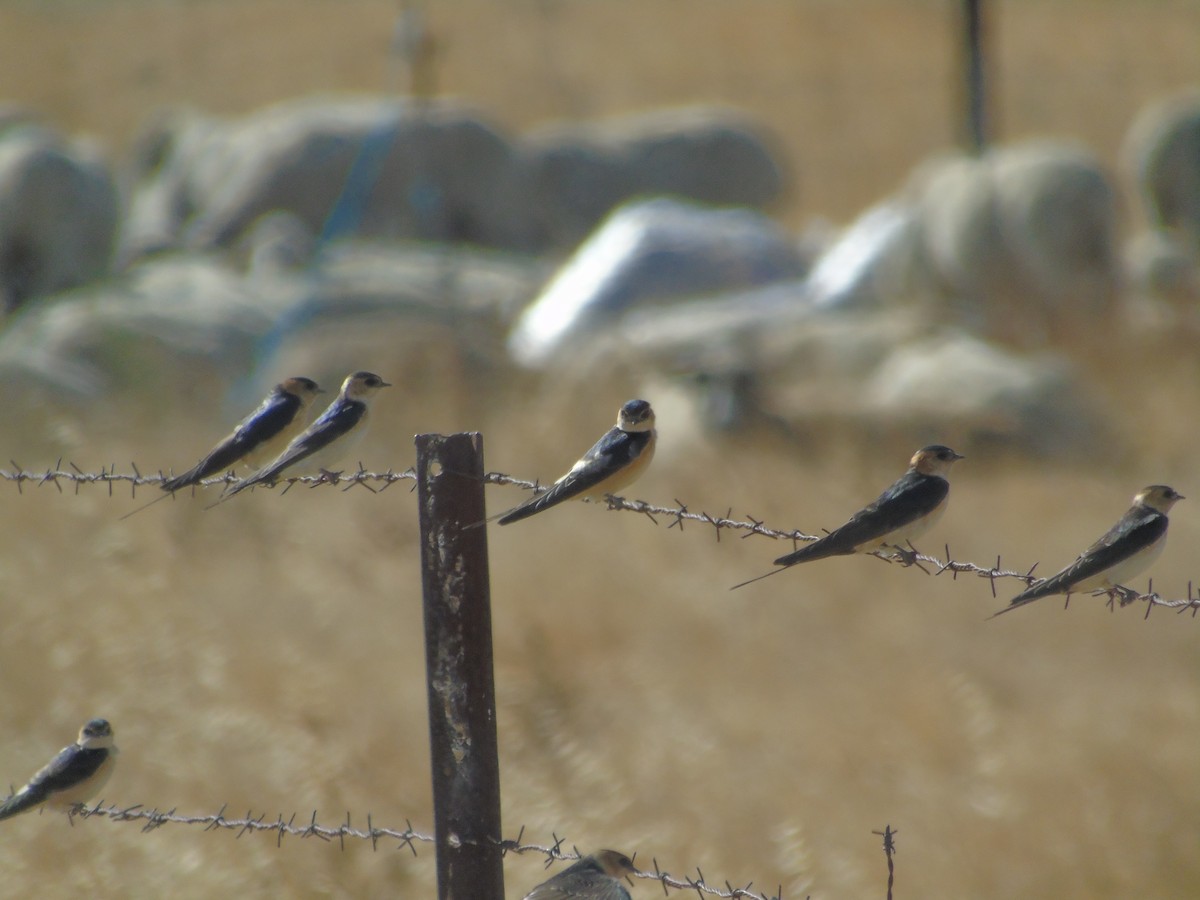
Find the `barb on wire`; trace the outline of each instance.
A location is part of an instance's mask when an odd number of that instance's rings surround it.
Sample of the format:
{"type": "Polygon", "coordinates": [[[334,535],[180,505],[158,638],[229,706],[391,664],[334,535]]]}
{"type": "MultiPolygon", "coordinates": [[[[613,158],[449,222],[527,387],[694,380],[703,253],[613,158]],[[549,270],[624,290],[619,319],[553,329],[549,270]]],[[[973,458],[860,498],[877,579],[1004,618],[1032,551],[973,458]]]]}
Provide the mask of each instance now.
{"type": "Polygon", "coordinates": [[[737,898],[737,900],[782,900],[782,887],[775,896],[752,891],[752,882],[739,889],[726,880],[724,889],[708,884],[700,867],[696,867],[697,877],[684,876],[683,878],[676,878],[660,868],[657,859],[653,859],[654,873],[652,874],[647,871],[640,872],[638,877],[655,879],[663,886],[664,894],[669,894],[669,889],[695,891],[700,898],[706,895],[724,898],[737,898]]]}
{"type": "Polygon", "coordinates": [[[148,832],[169,825],[200,825],[204,831],[221,830],[234,830],[238,839],[248,832],[272,832],[276,834],[278,844],[286,834],[302,838],[314,837],[327,842],[337,838],[344,849],[346,837],[371,841],[374,846],[382,837],[398,840],[397,850],[408,846],[415,853],[415,841],[433,843],[435,837],[416,831],[407,821],[405,830],[373,827],[369,814],[367,829],[353,828],[349,812],[344,824],[326,827],[318,824],[316,810],[306,824],[295,825],[295,813],[286,821],[280,814],[273,820],[268,820],[265,813],[256,817],[250,811],[243,817],[228,817],[224,805],[216,813],[195,815],[179,814],[175,808],[164,811],[139,804],[123,807],[112,804],[105,806],[101,800],[94,807],[78,806],[71,813],[86,818],[98,816],[117,822],[142,822],[141,832],[148,832]]]}
{"type": "MultiPolygon", "coordinates": [[[[723,516],[692,511],[677,498],[675,507],[660,506],[645,501],[608,495],[604,502],[608,509],[642,514],[657,526],[660,518],[668,522],[668,529],[677,528],[682,532],[686,521],[712,528],[718,542],[723,530],[742,532],[742,539],[757,536],[797,543],[815,541],[820,537],[795,529],[774,528],[747,513],[744,520],[734,518],[731,506],[723,516]]],[[[106,484],[111,497],[115,484],[129,484],[134,496],[138,487],[161,485],[167,476],[162,473],[143,476],[135,464],[131,474],[117,472],[115,466],[104,467],[98,472],[85,472],[72,461],[64,471],[61,458],[54,467],[41,472],[27,470],[14,460],[12,470],[0,469],[0,481],[14,482],[21,494],[25,483],[40,487],[50,483],[62,493],[62,482],[73,483],[76,494],[83,484],[106,484]]],[[[987,579],[994,598],[997,594],[996,581],[1002,579],[1017,579],[1027,586],[1037,580],[1034,575],[1037,564],[1024,571],[1005,568],[999,555],[991,566],[952,558],[948,544],[944,548],[945,559],[919,552],[910,545],[890,552],[880,551],[870,554],[888,563],[897,563],[936,576],[949,572],[955,581],[960,573],[987,579]]],[[[360,463],[356,471],[280,478],[274,486],[283,493],[298,485],[314,488],[340,485],[344,491],[360,486],[374,493],[382,493],[398,481],[411,481],[416,488],[416,474],[413,468],[375,472],[366,470],[360,463]]],[[[1194,618],[1200,610],[1200,592],[1194,592],[1189,580],[1187,597],[1175,599],[1166,598],[1151,589],[1144,593],[1125,588],[1108,592],[1110,601],[1115,599],[1121,608],[1139,601],[1181,612],[1190,611],[1194,618]]],[[[511,485],[537,491],[546,489],[541,483],[490,471],[482,477],[486,484],[511,485]]],[[[199,487],[228,486],[242,480],[230,473],[201,481],[199,487]]]]}
{"type": "MultiPolygon", "coordinates": [[[[107,485],[111,496],[113,484],[130,484],[132,495],[140,487],[161,485],[169,477],[161,472],[151,475],[143,475],[135,464],[131,463],[132,474],[117,472],[115,466],[101,467],[100,472],[88,472],[69,461],[70,470],[63,470],[61,460],[43,472],[27,470],[18,462],[10,460],[13,470],[0,469],[0,480],[16,483],[19,492],[23,494],[23,485],[29,482],[38,488],[48,483],[62,491],[61,482],[73,483],[77,494],[79,485],[102,484],[107,485]]],[[[276,485],[286,490],[297,484],[313,487],[325,484],[342,485],[344,491],[360,485],[378,494],[397,481],[416,480],[415,470],[411,468],[399,472],[389,469],[384,472],[370,472],[359,463],[357,471],[305,476],[280,477],[276,485]],[[383,485],[377,490],[370,486],[374,483],[383,485]]],[[[220,476],[204,479],[195,487],[228,486],[241,481],[232,471],[220,476]]]]}
{"type": "MultiPolygon", "coordinates": [[[[280,813],[272,820],[264,813],[256,816],[251,810],[241,817],[227,815],[227,805],[210,814],[181,814],[175,808],[161,810],[138,804],[124,807],[99,801],[92,807],[78,805],[69,814],[86,819],[98,817],[115,822],[141,823],[140,832],[147,833],[169,825],[200,826],[202,831],[226,830],[235,832],[235,841],[248,833],[274,833],[278,847],[286,835],[302,839],[313,838],[330,844],[336,839],[343,851],[347,838],[370,842],[375,851],[381,839],[396,841],[395,849],[407,849],[418,856],[417,844],[435,844],[435,835],[417,831],[406,818],[404,829],[375,826],[370,813],[366,817],[366,829],[353,827],[349,811],[344,823],[326,826],[319,823],[316,810],[298,825],[295,812],[286,821],[280,813]]],[[[695,891],[700,895],[733,900],[782,900],[782,893],[768,895],[751,891],[751,883],[740,889],[726,882],[723,889],[706,882],[701,869],[697,867],[697,878],[677,878],[661,870],[655,860],[653,873],[641,870],[635,877],[661,882],[664,890],[695,891]]],[[[565,850],[566,839],[552,833],[553,841],[550,845],[523,842],[525,829],[523,825],[515,839],[499,840],[502,855],[535,853],[544,855],[547,867],[555,861],[576,861],[584,855],[575,847],[565,850]]]]}

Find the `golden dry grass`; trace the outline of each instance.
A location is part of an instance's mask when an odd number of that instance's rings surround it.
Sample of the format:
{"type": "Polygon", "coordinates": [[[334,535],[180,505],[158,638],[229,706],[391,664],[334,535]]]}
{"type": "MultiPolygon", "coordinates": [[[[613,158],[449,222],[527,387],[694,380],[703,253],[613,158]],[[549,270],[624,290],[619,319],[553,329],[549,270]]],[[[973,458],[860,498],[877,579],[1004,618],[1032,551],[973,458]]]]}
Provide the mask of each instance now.
{"type": "MultiPolygon", "coordinates": [[[[1099,601],[1046,602],[997,621],[986,582],[929,578],[864,558],[819,562],[732,594],[725,587],[767,568],[777,545],[654,527],[641,517],[575,504],[490,534],[505,831],[544,841],[554,831],[585,849],[612,845],[664,866],[800,897],[882,896],[886,873],[874,828],[899,828],[899,897],[1187,897],[1199,884],[1200,780],[1192,754],[1200,735],[1195,622],[1169,614],[1107,613],[1099,601]]],[[[193,812],[301,813],[431,830],[415,503],[406,491],[256,493],[203,513],[204,498],[180,498],[119,522],[135,502],[86,488],[78,496],[0,485],[6,512],[1,523],[0,780],[25,778],[91,714],[110,717],[123,753],[106,799],[193,812]]],[[[517,127],[566,111],[597,113],[697,98],[737,102],[772,122],[802,176],[800,209],[844,217],[892,187],[912,162],[947,140],[943,4],[690,3],[517,4],[443,2],[432,13],[446,40],[443,84],[517,127]]],[[[152,105],[177,98],[229,113],[304,90],[378,87],[393,4],[258,0],[250,3],[6,4],[0,38],[0,80],[14,97],[119,143],[152,105]]],[[[1109,525],[1139,486],[1162,480],[1199,499],[1193,430],[1200,389],[1194,350],[1184,341],[1084,360],[1117,432],[1112,462],[1092,470],[988,458],[978,447],[956,471],[953,504],[927,549],[947,540],[959,558],[1057,567],[1109,525]]],[[[142,836],[133,825],[28,816],[3,824],[1,893],[112,896],[433,897],[433,854],[286,840],[170,827],[142,836]]],[[[1051,130],[1085,137],[1109,160],[1133,110],[1193,68],[1197,4],[1009,4],[1001,8],[1003,120],[1013,133],[1051,130]]],[[[815,440],[810,454],[763,439],[678,438],[682,424],[663,409],[661,457],[632,494],[811,530],[833,525],[899,473],[910,449],[815,440]]],[[[489,468],[546,479],[559,473],[640,386],[636,378],[569,399],[510,373],[413,380],[381,399],[362,461],[371,467],[410,465],[414,431],[482,430],[489,468]],[[544,397],[556,416],[530,415],[544,397]]],[[[33,468],[63,456],[87,468],[134,459],[145,469],[187,465],[224,427],[212,397],[191,417],[114,397],[90,412],[41,410],[3,440],[4,455],[33,468]]],[[[1178,597],[1195,571],[1198,518],[1190,500],[1179,506],[1155,586],[1178,597]]],[[[545,877],[529,855],[505,861],[510,898],[545,877]]],[[[413,359],[376,351],[359,363],[398,381],[413,359]]],[[[488,503],[498,510],[523,495],[492,487],[488,503]]],[[[634,897],[654,897],[658,886],[639,882],[634,897]]]]}
{"type": "MultiPolygon", "coordinates": [[[[641,517],[576,504],[490,534],[505,819],[508,830],[639,850],[677,873],[699,864],[709,876],[785,887],[785,896],[860,896],[878,891],[884,874],[873,827],[901,828],[900,885],[917,896],[1184,896],[1200,874],[1193,862],[1198,785],[1190,750],[1200,730],[1192,620],[1103,611],[1099,601],[1077,600],[1068,614],[1052,600],[998,621],[986,582],[933,579],[862,558],[824,561],[730,594],[725,587],[768,567],[777,545],[654,527],[641,517]]],[[[61,496],[48,487],[18,495],[8,487],[2,582],[7,611],[0,641],[6,778],[23,778],[89,714],[110,716],[124,751],[108,799],[195,811],[308,812],[396,826],[430,824],[415,498],[405,491],[256,493],[204,513],[204,498],[182,498],[117,522],[136,503],[93,488],[61,496]]],[[[59,896],[99,884],[150,895],[432,896],[432,856],[321,844],[170,828],[143,837],[133,827],[95,819],[72,828],[46,816],[10,821],[0,857],[9,885],[53,884],[59,896]],[[62,868],[64,846],[87,866],[62,868]]],[[[1012,565],[1065,562],[1122,510],[1134,488],[1160,478],[1194,494],[1195,468],[1185,454],[1156,466],[1137,459],[1099,471],[1038,470],[1030,461],[991,462],[975,454],[958,468],[951,511],[930,541],[949,541],[957,556],[985,563],[1000,551],[1012,565]]],[[[765,443],[703,440],[688,449],[670,439],[635,494],[654,501],[735,510],[810,529],[832,524],[895,475],[904,462],[898,448],[862,448],[801,458],[765,443]]],[[[608,420],[630,386],[614,384],[575,410],[552,424],[513,420],[523,407],[503,391],[494,409],[435,389],[384,396],[362,458],[369,467],[409,465],[413,431],[482,429],[490,468],[552,477],[608,420]]],[[[171,416],[131,438],[114,425],[143,417],[114,406],[86,419],[61,451],[84,466],[135,457],[144,465],[184,465],[220,426],[171,416]]],[[[1183,503],[1155,584],[1177,596],[1191,575],[1198,526],[1183,503]]],[[[537,861],[525,856],[505,863],[511,897],[541,877],[537,861]]],[[[516,489],[491,488],[493,509],[518,500],[516,489]]],[[[404,365],[382,357],[368,363],[386,374],[404,365]]]]}

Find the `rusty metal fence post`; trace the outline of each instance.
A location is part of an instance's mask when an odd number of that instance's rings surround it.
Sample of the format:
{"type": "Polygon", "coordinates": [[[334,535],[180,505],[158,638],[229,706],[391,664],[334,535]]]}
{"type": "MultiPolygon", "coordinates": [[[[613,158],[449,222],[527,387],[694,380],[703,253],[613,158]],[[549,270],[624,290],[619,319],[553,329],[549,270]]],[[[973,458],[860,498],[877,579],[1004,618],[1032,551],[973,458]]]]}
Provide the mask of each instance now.
{"type": "Polygon", "coordinates": [[[474,433],[449,435],[423,434],[415,436],[426,650],[426,666],[439,900],[503,900],[500,797],[486,528],[463,528],[485,518],[482,435],[474,433]]]}

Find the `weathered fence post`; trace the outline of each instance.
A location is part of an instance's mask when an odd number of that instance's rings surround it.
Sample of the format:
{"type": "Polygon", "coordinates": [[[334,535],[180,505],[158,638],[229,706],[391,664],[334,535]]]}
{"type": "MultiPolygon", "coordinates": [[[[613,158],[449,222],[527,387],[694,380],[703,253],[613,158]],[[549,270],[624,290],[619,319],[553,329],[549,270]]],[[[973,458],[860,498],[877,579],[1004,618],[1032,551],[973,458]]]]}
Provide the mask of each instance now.
{"type": "Polygon", "coordinates": [[[963,91],[965,99],[965,136],[970,150],[978,155],[986,149],[989,139],[986,66],[986,23],[983,0],[962,0],[963,32],[963,91]]]}
{"type": "Polygon", "coordinates": [[[486,527],[463,529],[485,518],[482,435],[475,433],[450,435],[422,434],[416,436],[418,494],[426,649],[426,667],[439,900],[503,900],[499,774],[494,689],[486,527]]]}

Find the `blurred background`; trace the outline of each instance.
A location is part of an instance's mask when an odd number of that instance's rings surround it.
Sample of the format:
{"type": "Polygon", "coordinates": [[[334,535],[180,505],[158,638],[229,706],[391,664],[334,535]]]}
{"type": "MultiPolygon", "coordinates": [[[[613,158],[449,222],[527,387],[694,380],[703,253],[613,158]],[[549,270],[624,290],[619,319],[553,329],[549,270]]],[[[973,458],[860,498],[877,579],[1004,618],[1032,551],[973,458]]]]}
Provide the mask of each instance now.
{"type": "MultiPolygon", "coordinates": [[[[488,468],[543,482],[561,475],[635,396],[655,405],[662,440],[653,466],[628,496],[813,532],[836,526],[898,476],[917,447],[937,440],[960,451],[949,510],[921,550],[1053,573],[1111,526],[1143,485],[1162,481],[1195,498],[1200,278],[1200,2],[985,3],[986,152],[970,153],[958,2],[450,0],[422,5],[351,0],[9,1],[0,4],[0,458],[24,466],[183,472],[284,376],[308,375],[332,392],[347,372],[365,367],[395,384],[376,401],[371,432],[347,467],[407,469],[416,432],[482,431],[488,468]]],[[[730,593],[788,547],[572,503],[489,534],[505,836],[638,853],[638,862],[797,898],[883,895],[887,871],[875,829],[898,828],[897,896],[1190,897],[1200,883],[1196,625],[1191,616],[1054,597],[990,622],[1021,584],[927,575],[864,557],[821,561],[730,593]]],[[[7,485],[0,527],[0,780],[18,787],[92,716],[107,716],[123,753],[103,799],[193,813],[259,813],[432,831],[415,496],[402,489],[256,491],[207,512],[211,487],[119,520],[156,493],[7,485]]],[[[13,895],[434,897],[434,853],[243,835],[60,819],[51,813],[5,821],[0,868],[13,895]]],[[[1131,586],[1188,596],[1199,522],[1189,499],[1176,508],[1165,555],[1131,586]]],[[[546,878],[538,855],[505,859],[510,898],[546,878]]],[[[490,510],[517,505],[523,490],[489,487],[490,510]]]]}

